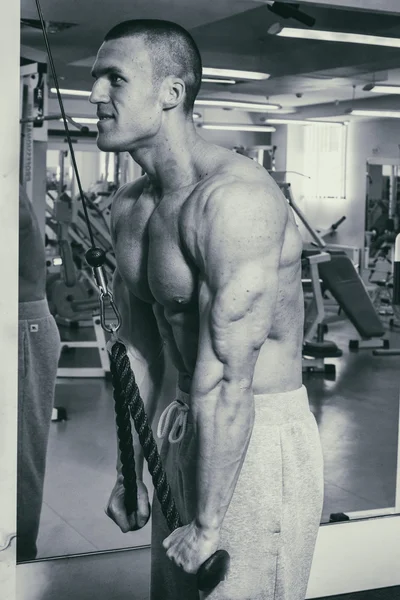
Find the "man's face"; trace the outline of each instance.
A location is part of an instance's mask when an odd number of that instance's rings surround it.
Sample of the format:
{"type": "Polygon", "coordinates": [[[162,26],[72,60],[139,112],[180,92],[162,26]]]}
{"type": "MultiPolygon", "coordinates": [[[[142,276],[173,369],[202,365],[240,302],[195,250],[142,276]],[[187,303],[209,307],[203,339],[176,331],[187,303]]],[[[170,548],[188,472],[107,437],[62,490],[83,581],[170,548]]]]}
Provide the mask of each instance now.
{"type": "Polygon", "coordinates": [[[135,149],[155,135],[160,128],[162,113],[158,86],[153,83],[153,70],[149,52],[142,37],[137,36],[117,39],[104,42],[100,48],[93,68],[92,73],[96,80],[93,86],[90,98],[90,102],[97,105],[98,125],[98,132],[97,146],[104,151],[129,151],[135,149]]]}

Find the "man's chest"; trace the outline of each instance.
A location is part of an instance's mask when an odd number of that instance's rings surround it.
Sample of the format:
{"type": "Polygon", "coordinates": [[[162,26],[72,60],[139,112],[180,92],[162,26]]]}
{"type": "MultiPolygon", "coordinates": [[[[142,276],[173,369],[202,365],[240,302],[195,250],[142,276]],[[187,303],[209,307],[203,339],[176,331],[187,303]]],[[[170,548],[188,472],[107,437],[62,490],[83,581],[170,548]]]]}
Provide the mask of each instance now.
{"type": "Polygon", "coordinates": [[[182,235],[181,203],[176,202],[166,207],[158,207],[152,210],[138,207],[119,221],[115,237],[115,253],[118,270],[131,292],[143,300],[151,302],[155,301],[166,308],[172,308],[177,305],[191,304],[195,300],[197,288],[197,269],[186,251],[182,235]]]}

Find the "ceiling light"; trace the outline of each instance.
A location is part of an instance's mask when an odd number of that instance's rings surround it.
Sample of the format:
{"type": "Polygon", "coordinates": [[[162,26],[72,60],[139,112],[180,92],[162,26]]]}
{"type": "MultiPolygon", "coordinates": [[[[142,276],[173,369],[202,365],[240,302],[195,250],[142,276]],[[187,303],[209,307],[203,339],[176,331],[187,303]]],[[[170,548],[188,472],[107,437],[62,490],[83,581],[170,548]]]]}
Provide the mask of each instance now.
{"type": "Polygon", "coordinates": [[[272,104],[250,102],[238,101],[234,101],[206,99],[200,99],[195,101],[195,105],[212,106],[220,107],[225,108],[233,108],[259,112],[267,112],[271,110],[277,110],[281,108],[280,105],[272,104]]]}
{"type": "Polygon", "coordinates": [[[377,93],[388,94],[400,94],[400,86],[390,85],[372,84],[368,84],[363,87],[364,92],[365,91],[369,91],[377,93]]]}
{"type": "MultiPolygon", "coordinates": [[[[73,120],[80,124],[98,124],[96,123],[100,120],[98,118],[80,117],[71,117],[73,120]]],[[[63,122],[63,119],[62,118],[58,119],[62,122],[63,122]]]]}
{"type": "MultiPolygon", "coordinates": [[[[90,91],[75,90],[65,89],[59,89],[60,93],[66,95],[87,97],[91,95],[90,91]]],[[[56,88],[51,88],[51,93],[56,94],[57,92],[56,88]]]]}
{"type": "Polygon", "coordinates": [[[226,69],[203,67],[202,72],[203,76],[222,77],[241,79],[248,80],[267,80],[270,76],[269,74],[258,72],[226,69]]]}
{"type": "Polygon", "coordinates": [[[305,119],[304,120],[300,119],[277,119],[273,118],[271,119],[266,119],[264,122],[272,124],[294,124],[309,125],[313,125],[317,124],[318,125],[339,126],[343,126],[344,124],[343,122],[325,121],[321,121],[305,119]]]}
{"type": "Polygon", "coordinates": [[[273,127],[267,126],[253,125],[249,125],[245,124],[241,125],[236,125],[214,124],[203,124],[201,127],[204,129],[216,130],[235,131],[241,131],[264,132],[273,132],[277,130],[273,127]]]}
{"type": "Polygon", "coordinates": [[[207,83],[229,84],[236,84],[236,80],[232,79],[226,79],[208,78],[202,78],[202,82],[207,83]]]}
{"type": "Polygon", "coordinates": [[[349,109],[344,112],[351,115],[360,116],[380,117],[383,118],[400,118],[400,111],[381,110],[365,109],[349,109]]]}
{"type": "Polygon", "coordinates": [[[193,112],[192,116],[194,120],[196,120],[200,118],[201,118],[202,115],[200,113],[194,112],[193,112]]]}
{"type": "Polygon", "coordinates": [[[269,28],[268,33],[272,35],[277,35],[285,37],[326,41],[340,42],[381,46],[400,48],[400,38],[376,36],[352,33],[303,29],[299,28],[292,28],[284,27],[279,24],[274,24],[269,28]]]}

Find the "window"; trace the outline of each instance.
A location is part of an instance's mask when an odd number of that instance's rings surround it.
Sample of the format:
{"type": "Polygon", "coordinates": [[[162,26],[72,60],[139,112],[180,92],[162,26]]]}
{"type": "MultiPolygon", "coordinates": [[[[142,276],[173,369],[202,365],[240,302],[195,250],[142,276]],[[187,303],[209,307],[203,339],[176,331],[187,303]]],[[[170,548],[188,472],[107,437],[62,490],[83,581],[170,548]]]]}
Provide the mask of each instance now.
{"type": "Polygon", "coordinates": [[[312,125],[304,127],[304,161],[305,171],[310,178],[304,181],[304,189],[306,197],[311,198],[345,198],[346,192],[346,162],[347,126],[312,125]]]}
{"type": "Polygon", "coordinates": [[[108,182],[114,182],[115,170],[115,154],[107,152],[99,152],[100,170],[100,180],[108,182]]]}

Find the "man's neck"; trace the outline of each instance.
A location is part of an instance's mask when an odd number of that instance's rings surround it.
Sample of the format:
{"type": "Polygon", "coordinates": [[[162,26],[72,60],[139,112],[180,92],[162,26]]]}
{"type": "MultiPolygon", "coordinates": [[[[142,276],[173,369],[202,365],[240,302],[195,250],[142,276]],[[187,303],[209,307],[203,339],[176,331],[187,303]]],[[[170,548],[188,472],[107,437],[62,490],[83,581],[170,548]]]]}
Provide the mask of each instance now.
{"type": "Polygon", "coordinates": [[[164,130],[159,132],[150,145],[136,149],[130,152],[133,159],[140,165],[147,175],[153,187],[159,191],[160,195],[166,194],[196,183],[200,180],[203,174],[199,167],[199,158],[204,152],[205,143],[197,134],[193,126],[189,123],[186,127],[176,127],[173,133],[164,130]]]}

